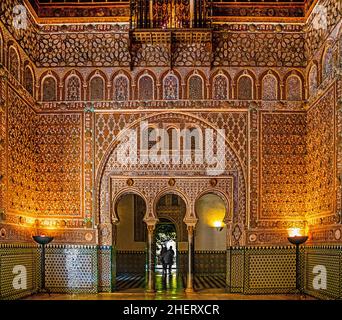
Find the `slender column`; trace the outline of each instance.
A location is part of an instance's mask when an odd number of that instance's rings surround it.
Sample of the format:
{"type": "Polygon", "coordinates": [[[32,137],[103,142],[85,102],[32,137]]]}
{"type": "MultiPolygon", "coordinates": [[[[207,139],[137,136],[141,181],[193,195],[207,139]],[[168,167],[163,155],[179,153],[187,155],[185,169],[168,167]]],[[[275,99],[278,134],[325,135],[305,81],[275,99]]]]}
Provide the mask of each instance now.
{"type": "Polygon", "coordinates": [[[149,3],[149,10],[150,24],[150,28],[153,28],[154,27],[153,22],[153,0],[150,0],[149,3]]]}
{"type": "Polygon", "coordinates": [[[187,282],[187,286],[185,292],[188,293],[192,293],[194,292],[193,285],[193,269],[194,241],[194,227],[193,225],[189,225],[187,226],[188,234],[188,265],[187,282]]]}
{"type": "Polygon", "coordinates": [[[194,20],[194,0],[190,0],[190,28],[194,27],[193,26],[194,20]]]}
{"type": "Polygon", "coordinates": [[[155,291],[155,282],[154,265],[153,244],[153,239],[155,227],[155,223],[151,224],[147,223],[148,239],[148,267],[147,276],[148,278],[146,292],[150,293],[154,293],[155,291]]]}

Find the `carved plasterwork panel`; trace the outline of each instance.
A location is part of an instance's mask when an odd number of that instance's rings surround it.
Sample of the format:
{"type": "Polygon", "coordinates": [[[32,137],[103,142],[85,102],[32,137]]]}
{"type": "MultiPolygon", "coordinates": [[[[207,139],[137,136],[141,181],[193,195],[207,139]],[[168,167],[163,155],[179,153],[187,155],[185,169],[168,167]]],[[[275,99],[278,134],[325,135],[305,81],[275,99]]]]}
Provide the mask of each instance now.
{"type": "Polygon", "coordinates": [[[338,23],[341,19],[341,2],[338,0],[319,0],[315,8],[312,12],[308,20],[306,25],[305,46],[308,60],[312,59],[324,44],[327,37],[338,23]]]}
{"type": "Polygon", "coordinates": [[[35,214],[36,210],[35,191],[36,186],[35,157],[35,138],[34,125],[36,116],[34,110],[22,100],[15,91],[9,88],[8,101],[8,146],[7,150],[8,154],[8,175],[7,179],[8,201],[8,210],[12,212],[30,214],[35,214]]]}
{"type": "Polygon", "coordinates": [[[82,179],[83,175],[83,160],[82,149],[83,141],[82,123],[83,117],[79,114],[39,114],[37,120],[36,140],[37,142],[37,180],[36,184],[37,194],[37,215],[46,216],[79,217],[83,217],[82,200],[81,200],[83,185],[82,179]]]}
{"type": "Polygon", "coordinates": [[[299,29],[296,30],[294,26],[292,32],[286,33],[273,31],[271,26],[266,32],[255,32],[257,27],[252,28],[253,32],[248,32],[247,26],[240,26],[241,30],[224,30],[214,35],[215,48],[214,53],[214,60],[213,64],[216,66],[279,66],[292,66],[301,67],[306,65],[304,50],[304,33],[299,29]],[[296,51],[290,49],[294,47],[299,49],[296,51]]]}
{"type": "Polygon", "coordinates": [[[335,209],[336,198],[335,191],[336,175],[335,177],[336,167],[335,130],[336,130],[335,97],[335,86],[332,86],[325,94],[322,98],[317,101],[308,111],[307,116],[307,165],[308,175],[307,186],[308,190],[307,213],[309,218],[317,217],[322,218],[332,214],[335,209]]]}
{"type": "MultiPolygon", "coordinates": [[[[130,193],[137,194],[142,197],[147,205],[145,219],[149,220],[157,218],[157,204],[160,198],[166,194],[175,194],[180,196],[184,201],[186,208],[185,216],[179,218],[185,223],[196,223],[195,203],[203,194],[210,193],[217,193],[223,200],[227,209],[226,216],[224,220],[227,224],[231,224],[234,208],[236,204],[234,195],[237,191],[234,186],[234,178],[231,176],[221,176],[216,178],[217,183],[214,188],[210,183],[210,177],[190,177],[178,176],[174,178],[174,185],[170,186],[170,177],[144,177],[142,176],[129,178],[134,182],[134,186],[127,186],[127,180],[130,176],[125,177],[121,176],[110,176],[108,181],[110,193],[108,200],[109,202],[108,211],[102,213],[99,218],[100,230],[106,230],[106,233],[100,232],[99,237],[100,244],[111,244],[111,232],[108,226],[114,223],[118,223],[120,218],[115,211],[116,204],[123,195],[130,193]]],[[[233,239],[233,243],[238,244],[241,240],[241,234],[233,239]]]]}
{"type": "MultiPolygon", "coordinates": [[[[130,56],[128,48],[128,33],[117,32],[113,31],[105,32],[98,32],[94,26],[81,26],[78,31],[71,33],[66,33],[67,30],[60,29],[55,33],[46,32],[38,34],[39,46],[39,58],[37,61],[37,66],[45,67],[48,66],[98,66],[129,66],[130,60],[130,56]]],[[[69,29],[75,28],[75,26],[68,26],[69,29]]],[[[117,30],[121,29],[118,25],[117,30]]]]}
{"type": "Polygon", "coordinates": [[[66,89],[66,100],[71,101],[80,101],[81,99],[81,82],[78,76],[70,76],[67,82],[66,89]]]}
{"type": "MultiPolygon", "coordinates": [[[[243,226],[246,220],[246,186],[245,182],[247,154],[247,122],[246,113],[231,112],[212,114],[204,113],[194,114],[165,112],[161,114],[151,114],[147,116],[142,113],[138,119],[131,114],[106,114],[100,113],[96,115],[97,145],[96,150],[102,150],[103,157],[98,160],[96,184],[97,182],[97,188],[100,192],[97,197],[99,217],[106,216],[110,210],[109,182],[110,177],[117,174],[126,175],[130,175],[132,178],[137,177],[149,176],[149,180],[153,181],[152,175],[158,179],[161,174],[175,177],[176,181],[178,176],[188,176],[188,187],[184,185],[184,189],[183,193],[187,196],[190,194],[196,195],[196,191],[192,193],[192,189],[196,187],[190,182],[199,177],[207,177],[206,164],[155,164],[151,163],[145,164],[121,164],[116,161],[114,156],[115,152],[115,140],[118,135],[119,128],[125,129],[131,127],[133,128],[138,126],[141,120],[147,120],[150,125],[170,125],[182,128],[195,124],[203,129],[213,127],[226,129],[226,161],[224,173],[232,177],[234,193],[233,198],[233,223],[239,223],[243,226]],[[134,125],[129,126],[130,123],[134,125]]],[[[149,193],[154,194],[160,191],[160,186],[152,184],[148,184],[150,189],[149,193]]],[[[236,239],[240,242],[243,231],[242,232],[236,239]]],[[[126,179],[122,183],[126,185],[126,179]]],[[[151,206],[149,212],[153,212],[151,206]]]]}
{"type": "Polygon", "coordinates": [[[114,100],[119,101],[125,101],[129,100],[129,81],[127,77],[122,75],[118,75],[114,80],[114,100]]]}
{"type": "Polygon", "coordinates": [[[222,100],[227,100],[228,98],[228,89],[229,83],[227,77],[221,74],[219,74],[214,78],[212,92],[213,99],[222,100]]]}
{"type": "Polygon", "coordinates": [[[261,113],[261,130],[260,147],[261,161],[260,165],[261,179],[261,188],[260,219],[301,219],[305,216],[305,197],[306,193],[305,176],[306,166],[305,162],[306,148],[305,138],[306,136],[306,117],[305,113],[261,113]]]}
{"type": "MultiPolygon", "coordinates": [[[[224,129],[226,131],[227,139],[231,144],[244,165],[247,165],[247,129],[246,125],[247,120],[247,116],[245,112],[209,112],[192,112],[191,114],[202,119],[218,128],[224,129]]],[[[150,113],[146,112],[139,112],[138,114],[121,112],[119,113],[96,113],[96,120],[95,131],[96,140],[95,155],[96,155],[95,162],[97,168],[107,149],[113,142],[121,131],[130,124],[135,123],[133,122],[139,123],[138,119],[142,119],[146,118],[149,122],[150,113]]],[[[172,116],[173,112],[168,114],[170,123],[175,121],[172,116]]],[[[184,122],[189,121],[193,122],[196,120],[191,120],[191,116],[187,119],[180,122],[184,126],[184,122]]]]}
{"type": "Polygon", "coordinates": [[[18,43],[29,57],[34,61],[35,61],[38,56],[38,50],[37,27],[35,23],[32,18],[31,14],[27,10],[26,21],[26,28],[15,28],[14,19],[16,16],[13,11],[14,7],[19,5],[23,5],[23,0],[3,0],[0,4],[1,15],[0,16],[0,26],[5,29],[4,25],[12,36],[18,43]]]}
{"type": "MultiPolygon", "coordinates": [[[[7,193],[5,180],[7,177],[7,154],[6,150],[7,146],[6,144],[7,130],[7,110],[5,102],[6,94],[6,87],[7,87],[5,79],[2,77],[0,77],[0,173],[1,177],[0,182],[0,210],[4,210],[6,206],[6,198],[7,193]]],[[[4,71],[3,70],[0,69],[0,71],[4,71]]],[[[3,75],[2,72],[0,74],[3,75]]]]}

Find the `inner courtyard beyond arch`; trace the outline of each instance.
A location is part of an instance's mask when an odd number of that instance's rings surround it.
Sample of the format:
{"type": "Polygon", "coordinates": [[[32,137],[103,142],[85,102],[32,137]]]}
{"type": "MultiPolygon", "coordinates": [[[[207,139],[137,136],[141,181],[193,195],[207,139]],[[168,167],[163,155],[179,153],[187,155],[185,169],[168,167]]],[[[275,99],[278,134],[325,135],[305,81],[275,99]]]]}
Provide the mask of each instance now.
{"type": "Polygon", "coordinates": [[[340,0],[254,1],[165,0],[81,1],[57,0],[1,0],[0,17],[0,299],[51,299],[89,296],[96,299],[121,297],[151,299],[255,298],[268,296],[274,299],[341,299],[342,189],[342,72],[342,4],[340,0]],[[18,266],[26,272],[26,286],[18,289],[13,284],[18,266]],[[318,289],[316,277],[317,266],[323,266],[326,277],[318,289]]]}

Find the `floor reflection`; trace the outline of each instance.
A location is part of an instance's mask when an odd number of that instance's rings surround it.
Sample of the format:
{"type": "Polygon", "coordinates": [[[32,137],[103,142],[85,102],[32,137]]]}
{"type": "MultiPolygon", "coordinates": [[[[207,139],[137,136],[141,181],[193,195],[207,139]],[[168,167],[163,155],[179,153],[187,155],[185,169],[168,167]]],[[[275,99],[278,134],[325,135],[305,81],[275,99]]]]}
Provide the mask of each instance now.
{"type": "Polygon", "coordinates": [[[179,274],[176,269],[174,269],[170,272],[164,273],[160,270],[157,269],[155,273],[155,284],[156,292],[159,293],[176,294],[182,292],[184,288],[183,285],[181,276],[179,274]]]}

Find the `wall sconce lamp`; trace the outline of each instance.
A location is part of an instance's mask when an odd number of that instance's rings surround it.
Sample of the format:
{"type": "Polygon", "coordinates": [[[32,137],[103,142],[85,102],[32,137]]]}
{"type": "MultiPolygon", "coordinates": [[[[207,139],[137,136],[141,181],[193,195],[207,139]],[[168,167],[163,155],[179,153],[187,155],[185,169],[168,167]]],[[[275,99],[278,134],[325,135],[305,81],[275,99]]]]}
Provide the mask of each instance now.
{"type": "Polygon", "coordinates": [[[46,259],[45,252],[45,246],[51,242],[54,238],[49,236],[43,235],[44,234],[40,235],[33,236],[33,240],[38,244],[41,246],[41,281],[40,288],[38,288],[38,292],[47,292],[49,295],[50,297],[50,291],[47,287],[46,289],[45,280],[45,257],[46,259]]]}
{"type": "Polygon", "coordinates": [[[222,221],[215,221],[213,224],[213,225],[219,233],[221,230],[222,232],[224,225],[222,221]]]}
{"type": "Polygon", "coordinates": [[[300,245],[305,243],[308,239],[308,236],[302,235],[301,230],[298,228],[293,228],[289,230],[289,232],[288,241],[296,246],[296,290],[301,294],[303,294],[304,290],[302,281],[301,277],[300,258],[300,245]]]}

